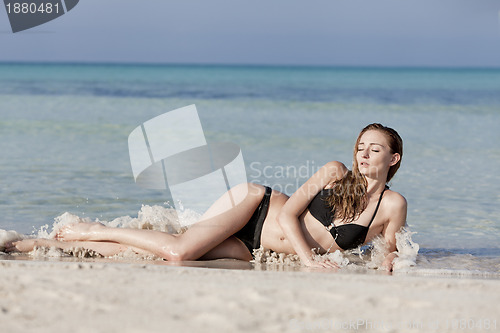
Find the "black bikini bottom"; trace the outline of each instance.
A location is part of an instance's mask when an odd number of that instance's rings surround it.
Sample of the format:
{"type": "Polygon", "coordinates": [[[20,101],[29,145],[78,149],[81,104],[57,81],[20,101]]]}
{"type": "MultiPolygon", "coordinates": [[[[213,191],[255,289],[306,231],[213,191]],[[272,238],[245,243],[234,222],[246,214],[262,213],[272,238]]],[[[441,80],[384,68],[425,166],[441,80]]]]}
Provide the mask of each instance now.
{"type": "Polygon", "coordinates": [[[263,198],[250,219],[244,227],[233,235],[238,238],[244,243],[251,253],[253,252],[253,249],[258,249],[260,246],[260,241],[263,224],[267,214],[269,206],[272,189],[269,187],[265,186],[265,193],[263,198]]]}

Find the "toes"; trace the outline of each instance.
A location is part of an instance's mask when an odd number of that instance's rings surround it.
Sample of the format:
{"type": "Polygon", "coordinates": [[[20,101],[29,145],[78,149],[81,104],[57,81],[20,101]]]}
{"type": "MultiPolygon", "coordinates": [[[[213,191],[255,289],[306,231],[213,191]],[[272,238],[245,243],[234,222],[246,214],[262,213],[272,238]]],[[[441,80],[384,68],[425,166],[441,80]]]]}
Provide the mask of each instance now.
{"type": "Polygon", "coordinates": [[[12,251],[12,248],[16,248],[15,247],[13,243],[14,243],[13,241],[9,241],[4,244],[5,252],[9,252],[12,251]]]}
{"type": "Polygon", "coordinates": [[[62,226],[56,233],[54,237],[56,240],[60,240],[64,238],[65,228],[66,230],[67,226],[62,226]]]}
{"type": "Polygon", "coordinates": [[[5,251],[6,253],[18,251],[17,250],[15,243],[11,242],[9,242],[5,244],[5,251]]]}

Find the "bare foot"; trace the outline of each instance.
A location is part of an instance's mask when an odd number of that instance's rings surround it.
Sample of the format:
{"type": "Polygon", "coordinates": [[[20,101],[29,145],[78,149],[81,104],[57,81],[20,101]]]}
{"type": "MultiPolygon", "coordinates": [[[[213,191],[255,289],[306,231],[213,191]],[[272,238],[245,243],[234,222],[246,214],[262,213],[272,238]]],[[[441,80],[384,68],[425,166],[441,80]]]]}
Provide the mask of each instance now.
{"type": "Polygon", "coordinates": [[[37,244],[36,239],[24,239],[22,240],[16,241],[5,244],[5,252],[9,253],[10,252],[29,252],[33,250],[33,249],[37,244]]]}
{"type": "Polygon", "coordinates": [[[62,226],[55,236],[55,239],[62,241],[73,241],[96,240],[92,238],[98,231],[106,227],[100,223],[77,223],[73,224],[62,226]]]}

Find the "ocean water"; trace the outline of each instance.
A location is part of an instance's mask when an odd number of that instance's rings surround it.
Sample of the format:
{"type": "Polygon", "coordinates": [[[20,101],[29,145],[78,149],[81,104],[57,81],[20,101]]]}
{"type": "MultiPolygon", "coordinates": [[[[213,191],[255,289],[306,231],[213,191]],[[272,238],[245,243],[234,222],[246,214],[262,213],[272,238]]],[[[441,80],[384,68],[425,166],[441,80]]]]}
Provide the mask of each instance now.
{"type": "Polygon", "coordinates": [[[164,191],[142,189],[134,183],[128,153],[127,139],[131,131],[145,121],[179,107],[196,104],[207,141],[229,141],[240,145],[246,167],[248,180],[269,185],[290,195],[324,163],[335,159],[351,166],[353,144],[360,129],[370,122],[379,122],[397,129],[404,141],[404,154],[401,168],[391,183],[392,188],[406,197],[409,205],[407,222],[413,241],[419,245],[417,265],[410,268],[412,273],[487,276],[500,276],[500,174],[497,170],[500,163],[500,69],[442,69],[228,66],[69,64],[0,64],[0,168],[1,172],[0,229],[17,231],[25,234],[36,233],[67,212],[79,217],[103,221],[119,221],[136,218],[144,207],[167,209],[173,200],[164,191]]]}

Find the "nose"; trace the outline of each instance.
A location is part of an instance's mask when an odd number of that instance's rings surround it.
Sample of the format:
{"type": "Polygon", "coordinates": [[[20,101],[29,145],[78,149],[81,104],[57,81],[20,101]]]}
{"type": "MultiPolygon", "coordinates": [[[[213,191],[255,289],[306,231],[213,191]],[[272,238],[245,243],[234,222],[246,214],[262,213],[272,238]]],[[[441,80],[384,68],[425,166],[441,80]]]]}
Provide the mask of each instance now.
{"type": "Polygon", "coordinates": [[[368,149],[366,149],[362,151],[362,158],[368,159],[369,157],[369,153],[368,149]]]}

